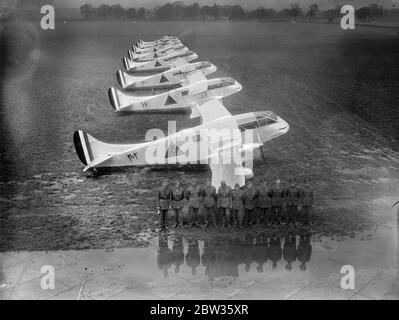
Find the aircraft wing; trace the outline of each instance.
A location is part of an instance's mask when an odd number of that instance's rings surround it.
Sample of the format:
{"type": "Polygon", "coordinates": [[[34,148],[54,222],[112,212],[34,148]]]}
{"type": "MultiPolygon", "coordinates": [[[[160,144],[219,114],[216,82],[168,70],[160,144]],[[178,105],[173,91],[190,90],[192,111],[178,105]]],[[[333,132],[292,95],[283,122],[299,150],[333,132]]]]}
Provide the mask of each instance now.
{"type": "Polygon", "coordinates": [[[182,58],[176,58],[178,59],[174,59],[170,64],[172,65],[170,66],[177,67],[184,65],[188,63],[187,60],[186,60],[182,58]]]}
{"type": "Polygon", "coordinates": [[[201,116],[203,125],[209,123],[209,129],[218,129],[225,132],[230,132],[230,137],[222,134],[216,143],[211,143],[209,147],[210,157],[210,163],[209,163],[212,173],[212,186],[219,187],[222,180],[224,180],[228,186],[233,187],[237,183],[242,187],[245,183],[245,174],[241,159],[241,151],[242,145],[241,134],[235,119],[228,119],[232,115],[224,106],[220,100],[215,98],[200,101],[193,111],[197,112],[199,116],[201,116]],[[225,117],[227,118],[222,124],[212,123],[212,121],[225,117]]]}
{"type": "MultiPolygon", "coordinates": [[[[200,117],[202,118],[202,123],[204,124],[212,121],[217,119],[231,116],[231,113],[227,110],[219,99],[215,98],[205,99],[198,102],[198,104],[192,106],[192,111],[191,118],[200,117]]],[[[238,126],[237,129],[238,131],[238,126]]]]}
{"type": "Polygon", "coordinates": [[[187,80],[188,83],[191,84],[198,82],[207,80],[207,79],[204,74],[200,71],[196,71],[188,75],[187,80]]]}
{"type": "MultiPolygon", "coordinates": [[[[242,146],[241,135],[240,133],[237,135],[233,135],[231,139],[224,137],[219,138],[219,143],[215,144],[211,143],[210,148],[210,160],[209,165],[212,172],[212,185],[216,187],[220,186],[222,180],[224,180],[228,186],[233,188],[237,182],[242,187],[245,183],[245,170],[242,164],[241,150],[242,146]]],[[[232,132],[236,129],[238,130],[237,124],[233,120],[223,127],[223,131],[227,129],[232,132]]]]}

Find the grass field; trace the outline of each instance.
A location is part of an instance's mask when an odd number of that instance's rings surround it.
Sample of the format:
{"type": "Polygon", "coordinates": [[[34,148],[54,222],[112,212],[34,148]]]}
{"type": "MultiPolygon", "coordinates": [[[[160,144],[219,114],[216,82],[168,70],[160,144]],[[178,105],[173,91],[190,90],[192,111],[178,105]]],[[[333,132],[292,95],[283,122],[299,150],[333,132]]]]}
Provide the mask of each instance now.
{"type": "Polygon", "coordinates": [[[272,110],[290,123],[290,133],[265,145],[267,164],[257,160],[254,171],[256,180],[265,177],[272,183],[277,177],[286,182],[290,177],[311,178],[316,194],[315,219],[317,223],[313,231],[318,234],[369,237],[375,225],[387,223],[392,217],[391,205],[398,199],[399,163],[399,37],[393,29],[360,27],[353,31],[342,31],[338,25],[289,23],[227,23],[167,22],[163,23],[97,22],[75,22],[56,25],[56,31],[41,31],[29,21],[3,25],[1,30],[3,51],[1,59],[2,72],[1,123],[1,189],[0,250],[131,246],[144,244],[153,234],[157,218],[154,201],[160,179],[180,177],[184,185],[194,176],[203,181],[211,172],[159,171],[126,169],[89,180],[81,173],[82,166],[74,151],[72,135],[76,129],[86,130],[98,139],[113,142],[127,142],[142,141],[148,128],[167,129],[167,120],[177,120],[178,128],[189,127],[198,123],[184,115],[115,115],[108,101],[107,88],[117,85],[115,71],[122,67],[121,60],[129,46],[138,39],[150,40],[159,38],[166,34],[176,35],[203,60],[209,60],[219,68],[213,76],[232,76],[245,87],[241,92],[225,99],[225,104],[233,114],[259,110],[272,110]]]}

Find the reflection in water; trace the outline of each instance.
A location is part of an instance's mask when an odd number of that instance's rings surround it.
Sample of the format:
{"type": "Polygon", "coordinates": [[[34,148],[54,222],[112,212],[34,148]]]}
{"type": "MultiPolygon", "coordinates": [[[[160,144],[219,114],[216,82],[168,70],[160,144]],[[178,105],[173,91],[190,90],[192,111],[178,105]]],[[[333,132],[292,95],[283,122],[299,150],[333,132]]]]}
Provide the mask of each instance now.
{"type": "Polygon", "coordinates": [[[183,238],[181,234],[169,235],[166,233],[160,233],[159,238],[157,264],[159,269],[163,271],[164,278],[168,276],[168,271],[173,265],[175,274],[180,273],[180,266],[184,264],[189,268],[193,276],[197,275],[199,266],[202,265],[206,276],[211,281],[216,278],[226,276],[239,277],[239,266],[243,264],[245,273],[251,272],[251,264],[255,267],[254,272],[263,273],[265,264],[269,262],[273,270],[284,268],[288,271],[295,269],[305,271],[310,260],[312,251],[312,247],[310,242],[311,234],[306,232],[300,234],[290,233],[283,238],[276,234],[269,236],[265,234],[254,236],[250,234],[243,235],[241,238],[223,238],[216,236],[202,240],[195,238],[183,238]],[[281,263],[282,257],[286,263],[281,263]]]}

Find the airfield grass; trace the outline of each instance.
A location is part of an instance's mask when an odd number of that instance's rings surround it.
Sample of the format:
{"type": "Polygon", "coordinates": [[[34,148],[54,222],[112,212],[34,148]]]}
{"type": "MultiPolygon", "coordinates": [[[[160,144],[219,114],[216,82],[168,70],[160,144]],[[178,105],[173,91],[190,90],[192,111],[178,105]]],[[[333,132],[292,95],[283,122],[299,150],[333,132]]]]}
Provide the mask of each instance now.
{"type": "MultiPolygon", "coordinates": [[[[150,128],[159,128],[167,132],[167,121],[176,120],[178,129],[197,125],[199,120],[188,120],[187,115],[114,114],[107,97],[107,88],[117,86],[115,72],[122,67],[121,60],[136,39],[150,40],[159,38],[166,34],[176,35],[203,60],[209,60],[219,68],[212,77],[231,76],[243,85],[243,91],[223,100],[232,114],[262,110],[273,110],[290,124],[290,132],[265,145],[266,161],[257,160],[254,167],[255,181],[265,178],[272,184],[277,177],[285,183],[292,177],[299,179],[310,178],[315,191],[314,225],[310,230],[317,236],[371,238],[376,226],[392,222],[393,213],[391,206],[398,199],[399,164],[398,129],[399,111],[399,37],[392,29],[360,27],[352,31],[343,31],[336,24],[268,23],[242,22],[238,23],[148,22],[78,22],[58,23],[55,31],[41,31],[33,22],[22,21],[2,25],[3,39],[7,39],[7,57],[2,57],[3,75],[1,109],[1,183],[0,250],[93,248],[139,246],[146,245],[155,234],[158,218],[156,211],[156,196],[161,180],[179,178],[186,186],[194,176],[202,182],[211,175],[209,170],[173,170],[125,169],[108,173],[96,179],[86,178],[73,147],[72,134],[77,129],[84,129],[98,139],[110,142],[141,142],[150,128]]],[[[201,236],[217,233],[226,234],[225,229],[210,232],[196,231],[201,236]]],[[[285,227],[267,232],[288,231],[285,227]]]]}

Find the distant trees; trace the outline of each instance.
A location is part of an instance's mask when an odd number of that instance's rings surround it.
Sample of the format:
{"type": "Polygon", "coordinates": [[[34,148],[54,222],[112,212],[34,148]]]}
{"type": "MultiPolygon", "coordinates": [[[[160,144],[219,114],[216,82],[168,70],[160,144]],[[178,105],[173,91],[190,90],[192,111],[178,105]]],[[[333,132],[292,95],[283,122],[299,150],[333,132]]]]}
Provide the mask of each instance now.
{"type": "Polygon", "coordinates": [[[316,4],[312,4],[309,6],[309,10],[307,11],[306,15],[309,19],[310,21],[315,17],[319,10],[318,5],[316,4]]]}
{"type": "Polygon", "coordinates": [[[140,8],[137,12],[137,20],[146,20],[146,9],[144,8],[140,8]]]}
{"type": "Polygon", "coordinates": [[[300,7],[298,3],[291,3],[290,5],[289,12],[292,17],[296,20],[298,16],[302,13],[302,9],[300,7]]]}
{"type": "Polygon", "coordinates": [[[84,4],[86,5],[82,5],[80,8],[81,15],[84,20],[87,20],[95,15],[96,8],[92,5],[90,4],[84,4]]]}
{"type": "Polygon", "coordinates": [[[260,7],[250,12],[249,11],[248,17],[251,18],[262,20],[274,17],[276,16],[276,11],[273,9],[265,9],[264,7],[260,7]]]}
{"type": "MultiPolygon", "coordinates": [[[[297,2],[290,3],[289,7],[277,12],[274,9],[261,7],[246,12],[240,5],[219,5],[217,4],[200,6],[197,2],[187,6],[181,1],[176,1],[153,8],[151,11],[144,8],[124,8],[118,4],[112,5],[102,4],[97,8],[90,4],[85,4],[80,7],[80,12],[83,20],[96,19],[113,19],[144,20],[150,19],[163,20],[233,20],[254,19],[258,20],[277,19],[296,19],[306,16],[311,21],[316,17],[327,19],[330,23],[336,21],[341,15],[340,10],[340,6],[328,10],[320,11],[317,4],[311,4],[305,14],[297,2]]],[[[395,8],[385,9],[376,2],[367,6],[357,9],[355,13],[358,20],[367,20],[378,19],[384,16],[399,16],[399,10],[395,8]]]]}
{"type": "Polygon", "coordinates": [[[367,6],[363,7],[356,10],[355,12],[355,16],[360,20],[367,20],[378,19],[382,17],[384,10],[382,6],[378,4],[374,3],[367,6]]]}
{"type": "Polygon", "coordinates": [[[323,12],[323,15],[327,18],[328,22],[332,22],[336,20],[340,15],[340,6],[338,6],[334,9],[330,9],[323,12]]]}
{"type": "Polygon", "coordinates": [[[130,20],[136,20],[137,18],[137,12],[135,8],[130,8],[126,10],[126,18],[130,20]]]}

